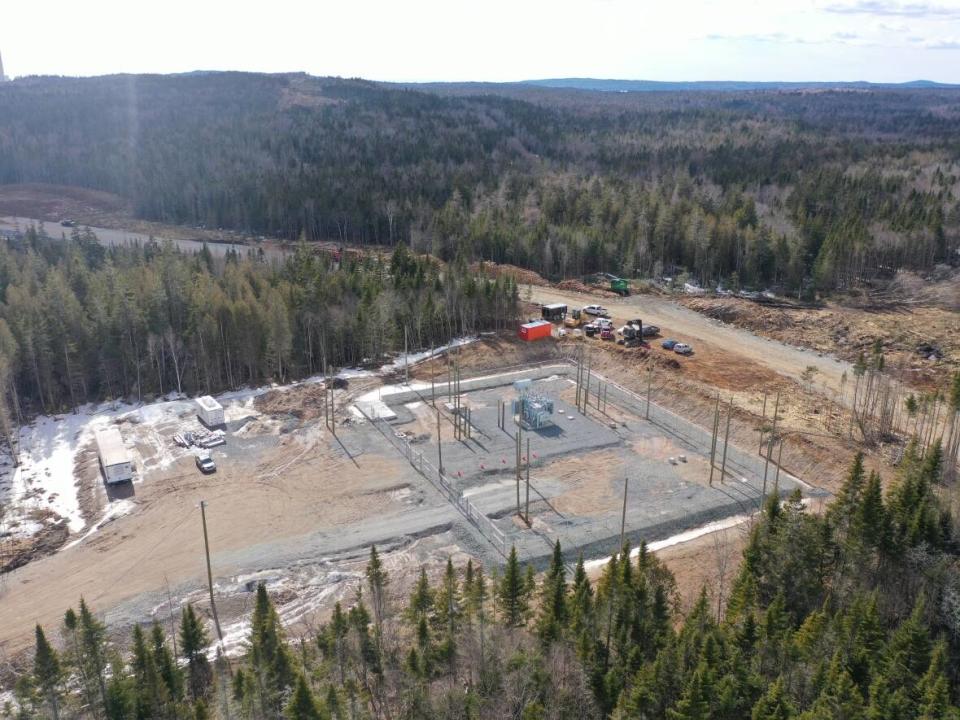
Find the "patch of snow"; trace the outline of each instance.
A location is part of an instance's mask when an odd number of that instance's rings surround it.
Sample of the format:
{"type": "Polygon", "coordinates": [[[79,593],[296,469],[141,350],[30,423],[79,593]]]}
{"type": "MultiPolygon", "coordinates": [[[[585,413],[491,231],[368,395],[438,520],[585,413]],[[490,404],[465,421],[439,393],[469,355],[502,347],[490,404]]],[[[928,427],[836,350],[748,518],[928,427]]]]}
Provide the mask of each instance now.
{"type": "Polygon", "coordinates": [[[94,534],[108,523],[131,512],[134,507],[134,502],[128,499],[124,499],[110,503],[105,513],[97,523],[96,523],[82,536],[64,546],[64,550],[68,549],[82,542],[94,534]]]}

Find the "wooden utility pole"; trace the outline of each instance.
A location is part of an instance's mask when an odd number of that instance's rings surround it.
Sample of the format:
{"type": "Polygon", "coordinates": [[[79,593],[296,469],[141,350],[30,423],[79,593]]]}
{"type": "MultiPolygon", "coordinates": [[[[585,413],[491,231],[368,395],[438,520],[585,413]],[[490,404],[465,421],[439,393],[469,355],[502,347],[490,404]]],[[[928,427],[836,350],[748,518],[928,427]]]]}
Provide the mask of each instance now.
{"type": "Polygon", "coordinates": [[[518,422],[515,434],[515,470],[516,492],[516,505],[517,515],[521,516],[520,495],[520,454],[521,438],[520,436],[521,430],[518,422]]]}
{"type": "Polygon", "coordinates": [[[733,406],[732,401],[732,395],[731,397],[728,409],[724,444],[720,480],[721,484],[724,482],[728,443],[733,406]]]}
{"type": "Polygon", "coordinates": [[[646,402],[645,419],[649,421],[650,415],[650,408],[652,385],[652,377],[653,369],[652,364],[648,369],[648,374],[647,393],[646,402]]]}
{"type": "Polygon", "coordinates": [[[762,454],[763,450],[763,439],[765,431],[766,409],[768,397],[768,393],[764,392],[762,415],[760,426],[760,436],[758,452],[762,454]]]}
{"type": "Polygon", "coordinates": [[[440,410],[436,408],[437,428],[438,461],[438,471],[441,477],[443,473],[442,456],[441,424],[440,410]]]}
{"type": "Polygon", "coordinates": [[[775,435],[771,434],[768,442],[764,468],[763,487],[762,494],[764,501],[766,497],[767,487],[768,469],[772,454],[772,448],[776,439],[775,435]]]}
{"type": "Polygon", "coordinates": [[[620,537],[620,545],[621,551],[624,546],[625,538],[625,522],[627,503],[628,490],[629,482],[629,478],[625,478],[624,494],[623,498],[621,522],[620,537]]]}
{"type": "Polygon", "coordinates": [[[408,344],[408,336],[407,327],[405,324],[404,329],[404,360],[405,380],[405,384],[409,384],[409,367],[408,344]]]}
{"type": "Polygon", "coordinates": [[[529,512],[530,498],[530,464],[531,460],[530,449],[530,442],[529,437],[526,440],[526,448],[527,452],[526,457],[526,484],[525,507],[526,522],[529,527],[531,524],[529,512]]]}
{"type": "Polygon", "coordinates": [[[711,469],[710,472],[709,484],[712,485],[713,477],[715,466],[715,459],[717,443],[717,438],[719,427],[719,393],[717,393],[715,405],[715,411],[713,423],[710,462],[711,469]]]}
{"type": "Polygon", "coordinates": [[[582,413],[585,414],[589,403],[589,397],[591,374],[590,359],[588,354],[587,363],[586,376],[585,393],[584,391],[583,406],[582,413]]]}
{"type": "Polygon", "coordinates": [[[205,516],[205,501],[201,500],[200,504],[203,532],[205,551],[209,595],[212,613],[218,637],[221,643],[223,642],[223,636],[215,604],[213,589],[211,562],[210,558],[208,534],[205,516]]]}
{"type": "Polygon", "coordinates": [[[779,445],[777,465],[776,469],[774,485],[774,490],[775,494],[779,497],[779,477],[782,458],[783,442],[782,438],[779,445]]]}

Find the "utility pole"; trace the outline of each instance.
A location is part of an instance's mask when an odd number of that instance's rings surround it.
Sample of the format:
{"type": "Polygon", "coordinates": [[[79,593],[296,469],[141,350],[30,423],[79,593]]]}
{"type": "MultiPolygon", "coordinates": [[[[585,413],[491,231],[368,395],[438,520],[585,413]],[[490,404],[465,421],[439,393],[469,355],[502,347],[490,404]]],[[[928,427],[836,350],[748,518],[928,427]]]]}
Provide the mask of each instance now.
{"type": "Polygon", "coordinates": [[[762,454],[763,450],[763,439],[765,432],[766,409],[768,397],[768,393],[764,392],[762,415],[760,426],[760,436],[758,452],[762,454]]]}
{"type": "Polygon", "coordinates": [[[767,487],[768,469],[772,453],[772,448],[775,441],[775,435],[771,434],[768,443],[767,452],[765,460],[764,470],[763,485],[762,498],[765,502],[767,487]]]}
{"type": "Polygon", "coordinates": [[[405,384],[409,385],[409,367],[408,344],[408,336],[407,327],[408,326],[404,325],[404,360],[405,380],[405,384]]]}
{"type": "Polygon", "coordinates": [[[620,539],[620,545],[621,551],[624,546],[625,538],[625,522],[627,503],[627,499],[629,482],[629,478],[627,476],[625,479],[624,491],[621,520],[620,539]]]}
{"type": "Polygon", "coordinates": [[[731,396],[728,409],[724,445],[720,478],[721,485],[724,482],[728,443],[731,419],[733,406],[732,401],[732,396],[731,396]]]}
{"type": "Polygon", "coordinates": [[[589,402],[589,396],[591,375],[590,360],[589,354],[587,358],[586,381],[585,390],[584,394],[583,403],[583,408],[582,413],[586,414],[587,409],[589,402]]]}
{"type": "Polygon", "coordinates": [[[719,427],[719,393],[718,391],[716,398],[714,419],[713,422],[711,450],[710,461],[711,467],[709,483],[712,487],[713,476],[715,467],[715,459],[717,443],[717,438],[719,427]]]}
{"type": "Polygon", "coordinates": [[[212,579],[212,573],[210,557],[208,534],[205,516],[205,501],[201,499],[200,504],[205,551],[209,595],[212,613],[215,625],[220,642],[222,645],[223,637],[221,627],[219,621],[214,598],[212,579]]]}
{"type": "Polygon", "coordinates": [[[529,512],[530,498],[530,464],[531,460],[530,449],[530,440],[528,436],[526,440],[526,448],[527,452],[526,457],[526,487],[525,508],[526,522],[529,528],[531,524],[529,512]]]}
{"type": "Polygon", "coordinates": [[[521,516],[520,495],[520,464],[521,460],[520,456],[521,436],[520,438],[521,429],[518,422],[515,434],[515,470],[516,492],[516,505],[517,515],[521,516]]]}
{"type": "Polygon", "coordinates": [[[442,459],[441,423],[440,410],[436,409],[437,427],[437,435],[438,457],[438,471],[442,479],[443,470],[442,459]]]}
{"type": "Polygon", "coordinates": [[[648,369],[648,376],[647,393],[646,402],[645,419],[649,421],[650,415],[650,408],[652,385],[652,377],[653,369],[652,364],[648,369]]]}

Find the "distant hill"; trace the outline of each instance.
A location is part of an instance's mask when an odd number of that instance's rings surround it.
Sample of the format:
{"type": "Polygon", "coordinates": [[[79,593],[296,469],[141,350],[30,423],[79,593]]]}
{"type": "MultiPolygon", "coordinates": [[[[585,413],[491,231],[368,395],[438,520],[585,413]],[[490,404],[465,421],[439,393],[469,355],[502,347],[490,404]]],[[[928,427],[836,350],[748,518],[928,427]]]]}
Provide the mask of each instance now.
{"type": "Polygon", "coordinates": [[[926,80],[918,80],[901,83],[873,83],[865,81],[825,82],[797,82],[703,81],[680,82],[666,81],[602,79],[587,78],[560,78],[554,79],[525,80],[520,84],[551,88],[572,89],[613,92],[690,91],[740,92],[755,90],[852,89],[917,89],[921,88],[952,89],[960,88],[960,85],[939,83],[926,80]]]}

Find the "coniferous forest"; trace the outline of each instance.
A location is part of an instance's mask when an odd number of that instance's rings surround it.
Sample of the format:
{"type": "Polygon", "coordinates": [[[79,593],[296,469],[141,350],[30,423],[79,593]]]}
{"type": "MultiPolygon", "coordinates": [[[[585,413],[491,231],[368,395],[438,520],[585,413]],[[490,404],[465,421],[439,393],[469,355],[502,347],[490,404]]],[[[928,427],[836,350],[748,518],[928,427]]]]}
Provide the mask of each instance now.
{"type": "Polygon", "coordinates": [[[112,641],[93,609],[80,599],[78,609],[67,609],[61,627],[37,628],[33,665],[21,674],[7,712],[17,718],[125,720],[236,718],[254,720],[509,718],[644,718],[740,720],[939,720],[957,718],[960,615],[955,520],[938,497],[942,455],[936,446],[922,457],[912,448],[887,494],[857,456],[839,495],[823,515],[808,512],[798,497],[770,500],[752,528],[729,599],[702,595],[684,618],[676,613],[674,580],[665,566],[642,546],[634,553],[626,546],[591,583],[581,558],[571,576],[560,543],[540,580],[512,554],[501,571],[489,574],[479,565],[454,566],[432,579],[422,570],[407,599],[398,603],[377,548],[371,548],[364,579],[349,602],[338,603],[327,621],[308,635],[289,637],[264,585],[257,589],[248,636],[239,658],[219,655],[205,609],[184,606],[176,634],[158,624],[134,628],[127,641],[112,641]]]}
{"type": "Polygon", "coordinates": [[[456,337],[513,327],[517,314],[517,287],[509,278],[487,279],[469,271],[463,261],[444,264],[410,253],[402,243],[385,255],[346,256],[341,262],[303,247],[282,262],[233,253],[215,259],[207,249],[195,254],[183,254],[169,244],[148,243],[137,248],[105,248],[88,232],[74,231],[69,241],[53,240],[30,227],[23,237],[0,244],[0,387],[6,401],[0,409],[3,433],[9,437],[13,415],[56,412],[102,398],[148,399],[170,393],[209,393],[274,379],[285,382],[332,368],[382,362],[387,354],[404,348],[404,332],[411,350],[438,346],[456,337]]]}
{"type": "Polygon", "coordinates": [[[459,256],[523,265],[555,280],[604,270],[631,278],[686,273],[701,283],[813,292],[839,289],[904,268],[924,270],[938,263],[956,263],[960,237],[960,91],[933,88],[611,93],[506,85],[400,86],[290,74],[199,73],[175,76],[115,76],[81,79],[30,77],[0,86],[0,183],[54,183],[109,191],[125,197],[139,218],[227,228],[283,238],[388,245],[400,242],[449,262],[459,256]]]}

